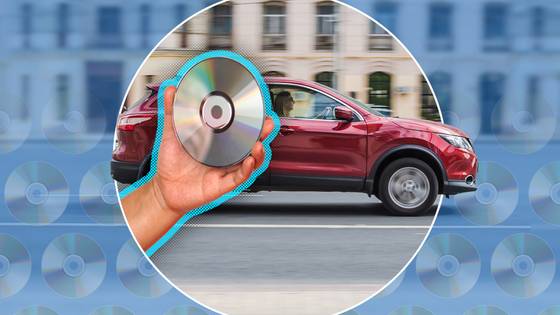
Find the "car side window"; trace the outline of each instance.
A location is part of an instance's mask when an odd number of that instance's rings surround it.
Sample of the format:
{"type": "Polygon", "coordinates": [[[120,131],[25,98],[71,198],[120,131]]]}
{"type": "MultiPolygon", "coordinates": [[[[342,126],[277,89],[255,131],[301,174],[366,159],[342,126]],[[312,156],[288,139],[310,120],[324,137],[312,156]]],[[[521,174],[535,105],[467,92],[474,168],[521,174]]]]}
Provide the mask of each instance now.
{"type": "Polygon", "coordinates": [[[273,107],[275,111],[280,117],[313,119],[330,120],[336,120],[334,112],[334,108],[340,105],[338,102],[327,96],[322,93],[300,87],[292,86],[272,86],[270,89],[273,99],[273,107]]]}

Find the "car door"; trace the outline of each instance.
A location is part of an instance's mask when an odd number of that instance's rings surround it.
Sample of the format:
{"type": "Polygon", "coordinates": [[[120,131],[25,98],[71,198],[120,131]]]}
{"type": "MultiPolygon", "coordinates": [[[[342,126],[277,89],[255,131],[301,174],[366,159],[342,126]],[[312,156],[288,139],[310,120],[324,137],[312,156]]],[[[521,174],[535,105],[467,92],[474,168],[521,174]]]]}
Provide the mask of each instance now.
{"type": "Polygon", "coordinates": [[[354,112],[354,121],[337,120],[334,114],[334,108],[338,106],[345,106],[337,100],[317,90],[297,85],[272,85],[271,89],[275,111],[279,114],[281,122],[280,132],[271,145],[273,154],[269,169],[272,190],[362,191],[365,176],[366,154],[366,124],[359,115],[354,112]],[[281,93],[285,96],[287,91],[293,100],[293,109],[284,112],[278,98],[281,93]]]}

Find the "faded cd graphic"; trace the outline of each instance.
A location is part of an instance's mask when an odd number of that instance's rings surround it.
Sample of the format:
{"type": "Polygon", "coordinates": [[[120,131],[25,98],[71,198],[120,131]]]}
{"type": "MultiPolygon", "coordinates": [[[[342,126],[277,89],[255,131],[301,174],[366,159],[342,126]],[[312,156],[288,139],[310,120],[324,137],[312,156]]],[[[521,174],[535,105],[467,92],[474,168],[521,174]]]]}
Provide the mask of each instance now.
{"type": "Polygon", "coordinates": [[[396,290],[398,289],[404,279],[405,271],[404,271],[398,276],[386,287],[376,295],[374,296],[377,297],[383,297],[387,296],[391,294],[396,290]]]}
{"type": "Polygon", "coordinates": [[[8,235],[0,234],[0,299],[8,297],[13,295],[20,291],[27,283],[29,279],[31,271],[31,263],[28,251],[25,248],[18,240],[8,235]]]}
{"type": "Polygon", "coordinates": [[[15,121],[11,115],[4,111],[0,110],[0,138],[4,139],[0,143],[0,153],[8,153],[13,151],[19,148],[25,141],[28,137],[31,129],[31,121],[23,122],[19,120],[15,121]]]}
{"type": "Polygon", "coordinates": [[[117,194],[113,179],[111,177],[110,170],[110,166],[108,162],[103,162],[92,167],[83,178],[80,187],[80,201],[87,214],[94,220],[100,223],[123,223],[124,221],[118,202],[117,194]]]}
{"type": "Polygon", "coordinates": [[[548,308],[540,313],[538,314],[541,315],[560,315],[560,305],[556,305],[548,308]]]}
{"type": "Polygon", "coordinates": [[[206,315],[209,314],[196,307],[188,306],[178,306],[173,308],[164,314],[165,315],[206,315]]]}
{"type": "Polygon", "coordinates": [[[492,256],[491,263],[491,272],[497,284],[506,292],[517,297],[528,298],[536,296],[543,292],[551,283],[555,274],[555,258],[550,248],[544,240],[532,234],[521,233],[510,236],[501,242],[496,248],[492,256]]]}
{"type": "Polygon", "coordinates": [[[132,315],[134,314],[130,311],[122,307],[118,306],[105,306],[97,309],[91,313],[89,314],[92,315],[132,315]]]}
{"type": "Polygon", "coordinates": [[[223,57],[205,59],[190,69],[183,77],[178,86],[173,109],[174,127],[180,141],[185,149],[193,158],[206,165],[220,167],[232,165],[240,161],[249,154],[254,144],[258,141],[264,121],[264,114],[265,110],[263,96],[258,84],[251,72],[238,62],[232,59],[223,57]]]}
{"type": "Polygon", "coordinates": [[[132,239],[124,244],[120,250],[117,259],[117,271],[119,278],[125,287],[126,287],[132,292],[143,297],[158,297],[168,292],[172,288],[163,277],[161,277],[151,263],[141,251],[132,239]]]}
{"type": "Polygon", "coordinates": [[[495,306],[490,306],[482,305],[473,308],[465,312],[463,315],[508,315],[506,312],[499,308],[495,306]]]}
{"type": "Polygon", "coordinates": [[[15,315],[57,315],[57,313],[51,309],[46,307],[40,306],[32,306],[21,310],[14,314],[15,315]]]}
{"type": "Polygon", "coordinates": [[[468,292],[476,283],[480,274],[481,266],[479,255],[476,249],[469,241],[458,235],[452,234],[441,234],[431,238],[426,242],[416,258],[416,271],[423,285],[428,289],[439,296],[455,298],[468,292]]]}
{"type": "MultiPolygon", "coordinates": [[[[444,123],[454,126],[464,131],[473,142],[478,137],[480,130],[480,115],[476,106],[473,106],[478,103],[469,95],[465,95],[465,93],[459,93],[460,99],[467,104],[472,106],[457,106],[450,109],[445,106],[441,108],[444,123]]],[[[440,105],[445,105],[445,94],[440,94],[437,89],[436,91],[440,105]]],[[[430,80],[435,90],[438,87],[434,84],[440,84],[445,85],[445,83],[433,82],[432,76],[430,76],[430,80]]],[[[435,78],[438,80],[443,80],[447,83],[449,78],[441,78],[443,79],[435,78]]],[[[446,92],[450,94],[450,91],[446,92]]]]}
{"type": "Polygon", "coordinates": [[[416,306],[402,306],[391,312],[389,315],[432,315],[433,313],[422,307],[416,306]]]}
{"type": "Polygon", "coordinates": [[[69,191],[67,183],[62,173],[53,166],[44,162],[29,162],[19,166],[10,173],[5,186],[5,198],[7,206],[14,217],[21,222],[46,224],[54,221],[60,217],[64,211],[68,203],[69,197],[69,191]]]}
{"type": "Polygon", "coordinates": [[[85,108],[76,108],[75,106],[68,104],[67,108],[61,109],[59,102],[51,101],[47,103],[43,112],[41,123],[43,132],[49,143],[64,153],[75,154],[83,153],[92,149],[102,138],[105,134],[106,119],[103,100],[96,98],[100,96],[99,91],[87,91],[90,104],[88,106],[95,109],[89,111],[85,108]]]}
{"type": "Polygon", "coordinates": [[[531,154],[543,148],[553,138],[557,125],[557,116],[548,103],[541,99],[530,104],[530,108],[519,110],[513,113],[511,117],[507,119],[503,119],[502,110],[503,106],[497,105],[493,115],[493,122],[497,125],[501,125],[500,130],[495,133],[496,137],[500,144],[513,153],[520,154],[531,154]]]}
{"type": "Polygon", "coordinates": [[[518,185],[514,177],[511,172],[499,164],[491,162],[480,162],[477,178],[478,187],[475,192],[463,193],[454,196],[457,207],[463,216],[474,223],[480,225],[494,225],[504,222],[513,212],[517,206],[519,197],[518,185]]]}
{"type": "Polygon", "coordinates": [[[47,283],[52,289],[61,294],[68,297],[77,298],[85,297],[97,289],[104,279],[107,269],[105,256],[97,243],[88,237],[78,234],[65,234],[53,240],[47,247],[44,252],[42,260],[42,273],[47,283]]]}
{"type": "Polygon", "coordinates": [[[546,221],[553,224],[560,224],[560,162],[552,162],[538,170],[531,181],[529,189],[529,198],[534,211],[546,221]]]}

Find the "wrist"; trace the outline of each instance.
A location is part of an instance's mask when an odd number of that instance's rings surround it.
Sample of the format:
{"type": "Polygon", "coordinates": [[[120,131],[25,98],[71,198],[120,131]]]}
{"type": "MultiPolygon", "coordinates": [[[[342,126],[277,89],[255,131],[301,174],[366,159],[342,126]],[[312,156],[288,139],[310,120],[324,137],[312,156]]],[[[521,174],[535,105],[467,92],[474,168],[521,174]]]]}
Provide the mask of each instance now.
{"type": "Polygon", "coordinates": [[[166,200],[162,190],[160,180],[156,174],[151,182],[149,182],[150,188],[151,197],[156,204],[156,209],[158,209],[162,214],[166,214],[176,216],[177,212],[170,206],[166,200]]]}

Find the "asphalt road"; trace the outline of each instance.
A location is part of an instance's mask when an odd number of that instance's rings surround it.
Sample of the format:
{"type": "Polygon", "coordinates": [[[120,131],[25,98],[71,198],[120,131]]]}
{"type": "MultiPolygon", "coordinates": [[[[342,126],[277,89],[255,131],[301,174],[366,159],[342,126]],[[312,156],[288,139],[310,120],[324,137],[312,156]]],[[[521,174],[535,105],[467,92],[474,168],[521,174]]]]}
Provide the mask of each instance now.
{"type": "Polygon", "coordinates": [[[318,193],[266,192],[241,195],[224,205],[192,220],[163,248],[153,256],[154,262],[167,277],[186,293],[207,306],[229,314],[320,314],[335,313],[360,302],[372,295],[394,277],[410,259],[421,243],[433,219],[433,211],[422,217],[391,217],[377,200],[362,194],[340,193],[318,193]]]}

